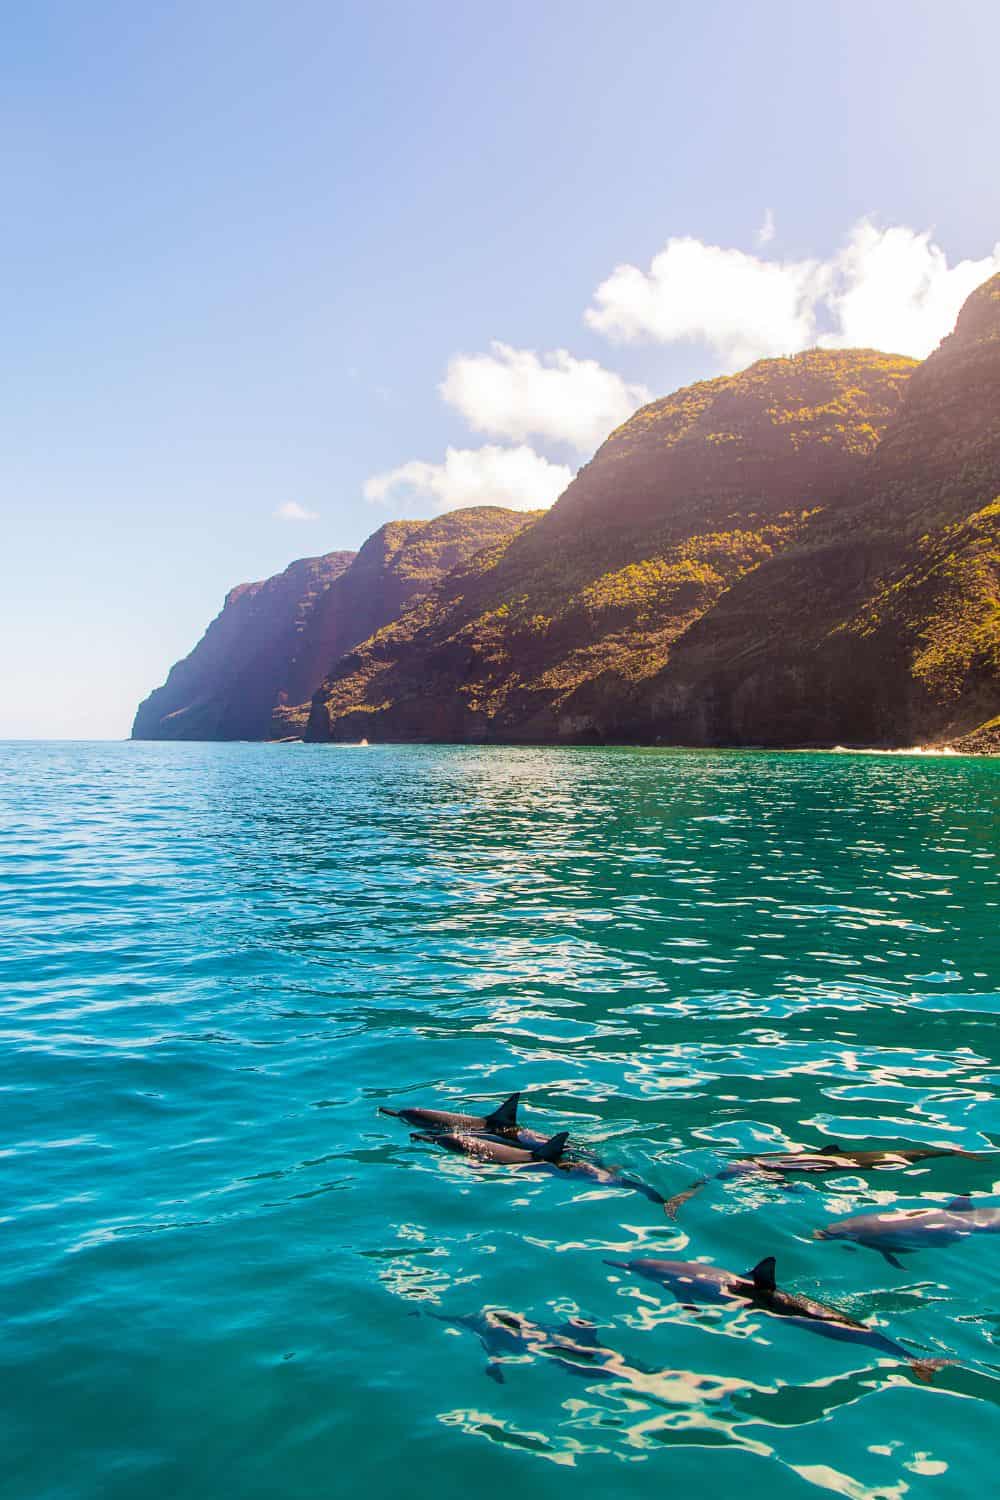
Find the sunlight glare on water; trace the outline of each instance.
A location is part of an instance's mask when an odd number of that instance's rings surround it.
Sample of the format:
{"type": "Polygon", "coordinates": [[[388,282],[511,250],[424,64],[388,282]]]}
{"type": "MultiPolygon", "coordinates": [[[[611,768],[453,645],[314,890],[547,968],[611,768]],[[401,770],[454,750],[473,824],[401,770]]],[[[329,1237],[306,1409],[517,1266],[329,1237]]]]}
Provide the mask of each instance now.
{"type": "Polygon", "coordinates": [[[1000,1387],[1000,1234],[910,1255],[897,1270],[871,1250],[812,1238],[827,1220],[890,1206],[941,1205],[962,1191],[1000,1207],[995,1160],[942,1157],[899,1170],[780,1181],[713,1177],[736,1154],[822,1145],[930,1144],[988,1153],[1000,1142],[1000,765],[971,758],[591,749],[15,744],[0,746],[3,1256],[0,1265],[5,1436],[0,1495],[36,1500],[352,1495],[388,1500],[413,1490],[447,1500],[627,1493],[644,1500],[690,1484],[703,1496],[951,1497],[980,1492],[982,1466],[993,1466],[1000,1387]],[[520,1088],[524,1121],[549,1134],[564,1129],[667,1195],[712,1176],[672,1223],[648,1198],[589,1181],[472,1167],[416,1141],[378,1105],[488,1109],[520,1088]],[[739,1272],[773,1253],[780,1284],[836,1304],[924,1357],[951,1360],[926,1384],[906,1362],[738,1307],[682,1304],[604,1261],[646,1255],[705,1259],[739,1272]],[[505,1308],[551,1330],[575,1315],[593,1320],[613,1360],[573,1366],[542,1337],[491,1371],[474,1322],[483,1307],[505,1308]]]}

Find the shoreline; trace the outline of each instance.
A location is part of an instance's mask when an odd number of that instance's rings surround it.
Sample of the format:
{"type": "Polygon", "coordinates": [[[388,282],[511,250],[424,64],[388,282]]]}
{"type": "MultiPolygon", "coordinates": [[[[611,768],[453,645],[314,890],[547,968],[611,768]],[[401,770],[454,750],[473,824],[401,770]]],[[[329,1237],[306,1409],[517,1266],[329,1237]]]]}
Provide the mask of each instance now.
{"type": "MultiPolygon", "coordinates": [[[[363,745],[360,741],[346,739],[310,740],[294,735],[275,739],[184,739],[132,737],[119,741],[75,741],[81,743],[262,745],[273,747],[304,745],[330,749],[409,747],[433,748],[602,750],[627,749],[676,753],[748,753],[856,755],[937,759],[998,759],[1000,748],[960,749],[954,743],[899,746],[789,744],[785,745],[748,744],[705,745],[673,744],[634,740],[583,741],[561,740],[471,740],[399,739],[375,740],[363,745]]],[[[71,741],[12,741],[9,743],[75,743],[71,741]]]]}

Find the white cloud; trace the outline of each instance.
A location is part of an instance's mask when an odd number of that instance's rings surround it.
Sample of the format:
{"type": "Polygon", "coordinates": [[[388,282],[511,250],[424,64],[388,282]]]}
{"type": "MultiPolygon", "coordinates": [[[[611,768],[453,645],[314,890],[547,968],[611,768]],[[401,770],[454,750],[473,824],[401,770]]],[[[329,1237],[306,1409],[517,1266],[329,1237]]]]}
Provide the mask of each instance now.
{"type": "Polygon", "coordinates": [[[414,460],[389,471],[372,476],[364,486],[365,498],[374,503],[387,504],[413,512],[430,504],[437,513],[477,505],[497,505],[522,510],[548,507],[573,479],[573,472],[566,466],[551,463],[528,446],[506,447],[487,445],[477,449],[448,448],[443,463],[414,460]]]}
{"type": "Polygon", "coordinates": [[[902,226],[881,230],[864,221],[853,229],[847,244],[833,262],[834,282],[826,300],[837,328],[820,337],[823,347],[870,347],[920,358],[927,356],[952,329],[964,301],[977,286],[1000,270],[1000,244],[983,260],[964,260],[949,268],[945,252],[931,241],[930,232],[919,233],[902,226]]]}
{"type": "Polygon", "coordinates": [[[307,522],[319,519],[319,514],[306,508],[294,501],[287,501],[273,511],[273,517],[284,521],[297,522],[307,522]]]}
{"type": "Polygon", "coordinates": [[[490,353],[453,356],[440,389],[446,401],[458,410],[474,430],[521,441],[535,435],[590,453],[615,428],[653,397],[643,385],[630,383],[592,359],[577,359],[564,349],[543,356],[494,341],[490,353]]]}
{"type": "Polygon", "coordinates": [[[585,315],[589,326],[621,342],[645,339],[666,343],[684,340],[700,340],[713,349],[724,369],[736,370],[760,357],[789,354],[813,342],[816,299],[824,286],[824,269],[817,261],[771,262],[736,249],[724,249],[688,237],[671,239],[645,272],[633,265],[621,265],[596,289],[595,304],[585,315]]]}
{"type": "MultiPolygon", "coordinates": [[[[866,346],[920,357],[929,353],[952,328],[962,303],[975,287],[1000,269],[1000,243],[990,256],[949,266],[946,253],[925,234],[900,225],[883,230],[863,220],[850,233],[842,249],[825,259],[779,260],[686,237],[671,238],[646,269],[621,264],[597,289],[584,319],[595,330],[620,341],[701,342],[713,350],[723,371],[738,370],[760,358],[792,354],[809,347],[866,346]]],[[[562,349],[543,355],[494,341],[488,353],[453,357],[440,391],[475,430],[510,438],[517,446],[448,447],[442,463],[414,460],[372,476],[363,487],[367,500],[408,514],[494,504],[523,510],[548,507],[574,477],[569,467],[550,461],[523,440],[535,436],[588,452],[651,396],[647,390],[590,359],[579,359],[562,349]]],[[[286,520],[316,520],[315,514],[290,501],[274,513],[286,520]]],[[[775,238],[774,216],[768,209],[756,239],[763,249],[775,238]]]]}
{"type": "MultiPolygon", "coordinates": [[[[1000,269],[1000,244],[990,256],[949,266],[946,253],[925,234],[902,226],[880,229],[864,220],[852,230],[843,249],[825,260],[779,261],[689,238],[671,238],[645,271],[633,265],[620,265],[597,289],[585,317],[589,326],[619,341],[701,341],[714,351],[723,370],[734,371],[760,358],[797,352],[812,345],[874,347],[891,352],[925,357],[952,328],[963,301],[976,286],[1000,269]]],[[[759,237],[765,243],[773,221],[769,214],[759,237]]]]}

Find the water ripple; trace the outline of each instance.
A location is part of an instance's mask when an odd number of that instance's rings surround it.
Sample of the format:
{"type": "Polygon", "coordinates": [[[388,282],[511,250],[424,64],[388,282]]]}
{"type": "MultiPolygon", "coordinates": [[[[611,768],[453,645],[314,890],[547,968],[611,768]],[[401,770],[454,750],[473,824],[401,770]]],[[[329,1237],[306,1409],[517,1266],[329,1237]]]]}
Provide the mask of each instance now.
{"type": "Polygon", "coordinates": [[[893,1172],[845,1171],[798,1183],[713,1175],[733,1156],[805,1145],[907,1143],[990,1153],[1000,1146],[1000,765],[961,757],[402,747],[356,753],[306,746],[0,745],[0,1074],[6,1447],[0,1493],[39,1500],[298,1495],[365,1492],[395,1500],[401,1474],[433,1477],[435,1500],[604,1492],[626,1483],[638,1498],[689,1483],[710,1498],[739,1487],[778,1500],[823,1490],[861,1500],[968,1494],[1000,1404],[996,1238],[912,1256],[901,1273],[869,1251],[812,1239],[830,1217],[1000,1192],[1000,1157],[930,1159],[893,1172]],[[646,1199],[591,1182],[477,1169],[426,1149],[378,1104],[490,1105],[518,1087],[537,1129],[568,1131],[665,1194],[710,1179],[672,1224],[646,1199]],[[836,1303],[918,1351],[952,1360],[925,1386],[903,1362],[806,1334],[752,1310],[683,1306],[603,1265],[636,1254],[705,1258],[738,1270],[774,1253],[783,1282],[836,1303]],[[502,1384],[470,1322],[485,1308],[506,1308],[550,1332],[500,1356],[502,1384]],[[570,1317],[593,1319],[605,1356],[566,1355],[557,1331],[570,1317]]]}

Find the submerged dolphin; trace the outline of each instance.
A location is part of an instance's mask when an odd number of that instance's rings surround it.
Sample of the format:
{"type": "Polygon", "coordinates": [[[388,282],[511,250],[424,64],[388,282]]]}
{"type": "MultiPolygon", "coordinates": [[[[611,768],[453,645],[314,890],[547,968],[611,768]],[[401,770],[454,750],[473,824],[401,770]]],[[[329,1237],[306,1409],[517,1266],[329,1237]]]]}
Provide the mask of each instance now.
{"type": "Polygon", "coordinates": [[[893,1266],[902,1270],[898,1255],[926,1248],[938,1248],[950,1245],[975,1233],[1000,1233],[1000,1208],[975,1208],[967,1194],[952,1199],[944,1208],[898,1210],[861,1215],[837,1221],[814,1231],[814,1238],[822,1240],[850,1240],[879,1252],[893,1266]]]}
{"type": "Polygon", "coordinates": [[[479,1339],[489,1359],[485,1373],[500,1384],[504,1382],[502,1363],[504,1356],[536,1355],[546,1357],[570,1373],[592,1378],[597,1369],[620,1377],[653,1372],[627,1366],[620,1353],[598,1342],[596,1326],[574,1316],[560,1325],[534,1322],[520,1314],[493,1307],[485,1307],[478,1314],[452,1317],[435,1313],[429,1315],[456,1327],[467,1329],[479,1339]]]}
{"type": "Polygon", "coordinates": [[[519,1092],[511,1095],[489,1115],[484,1117],[417,1106],[405,1107],[397,1111],[380,1105],[378,1113],[401,1119],[407,1123],[426,1130],[438,1132],[459,1131],[489,1131],[506,1136],[518,1132],[517,1111],[520,1096],[519,1092]]]}
{"type": "Polygon", "coordinates": [[[432,1135],[414,1134],[411,1138],[440,1146],[486,1164],[499,1164],[526,1171],[550,1171],[604,1185],[638,1192],[664,1208],[667,1202],[659,1192],[638,1178],[597,1161],[566,1157],[568,1133],[562,1132],[533,1146],[524,1146],[481,1134],[449,1132],[432,1135]]]}
{"type": "Polygon", "coordinates": [[[751,1176],[779,1179],[797,1175],[818,1175],[844,1171],[853,1167],[862,1171],[900,1169],[920,1161],[956,1156],[979,1160],[984,1155],[959,1148],[899,1148],[855,1150],[832,1144],[814,1151],[764,1153],[739,1159],[730,1163],[712,1177],[703,1177],[670,1199],[665,1206],[668,1216],[674,1218],[681,1206],[711,1181],[751,1176]]]}
{"type": "Polygon", "coordinates": [[[770,1255],[743,1274],[699,1262],[644,1258],[624,1262],[608,1260],[606,1264],[650,1279],[667,1288],[680,1303],[742,1302],[825,1337],[867,1346],[908,1363],[920,1379],[929,1380],[935,1370],[948,1360],[918,1360],[904,1347],[839,1309],[814,1299],[787,1292],[777,1287],[775,1277],[775,1259],[770,1255]]]}
{"type": "Polygon", "coordinates": [[[568,1159],[564,1157],[553,1164],[555,1170],[569,1177],[592,1181],[596,1184],[629,1190],[640,1194],[666,1211],[667,1201],[662,1194],[641,1179],[615,1167],[609,1166],[596,1160],[568,1159]]]}
{"type": "Polygon", "coordinates": [[[607,1380],[624,1383],[644,1397],[681,1405],[728,1400],[744,1383],[731,1378],[669,1369],[626,1358],[620,1351],[600,1341],[596,1326],[575,1315],[561,1324],[533,1321],[518,1313],[495,1307],[485,1307],[478,1314],[454,1317],[436,1312],[428,1315],[455,1328],[469,1330],[479,1340],[488,1357],[485,1373],[499,1384],[505,1383],[504,1366],[509,1361],[518,1362],[524,1358],[543,1358],[569,1374],[593,1382],[607,1380]]]}

